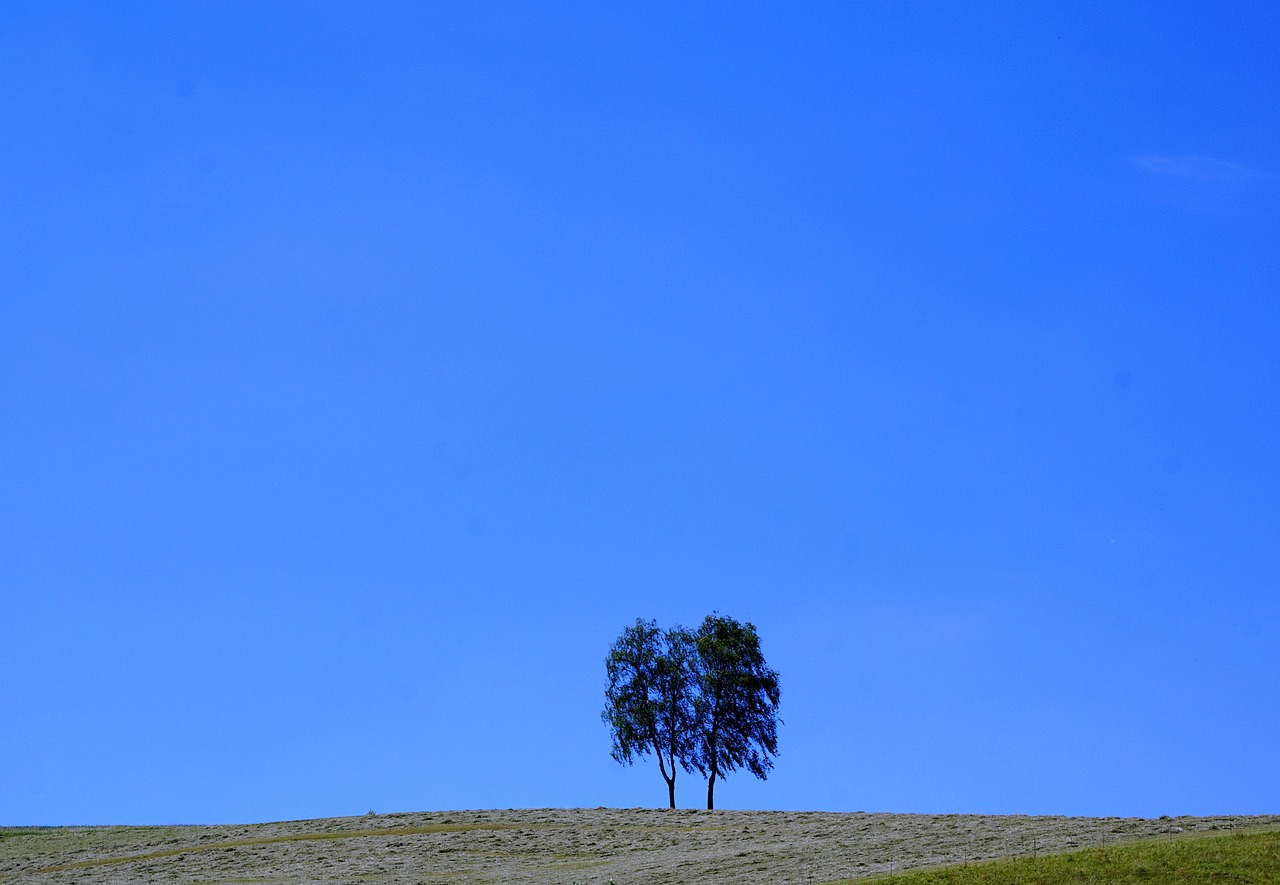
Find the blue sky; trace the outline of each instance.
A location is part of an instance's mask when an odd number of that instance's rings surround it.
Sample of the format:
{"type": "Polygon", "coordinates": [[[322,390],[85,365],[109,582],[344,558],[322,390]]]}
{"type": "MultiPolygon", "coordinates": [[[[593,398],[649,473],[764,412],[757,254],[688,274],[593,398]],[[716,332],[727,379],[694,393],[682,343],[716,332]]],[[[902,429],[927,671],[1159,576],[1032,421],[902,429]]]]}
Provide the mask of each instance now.
{"type": "MultiPolygon", "coordinates": [[[[755,623],[783,685],[781,755],[767,783],[740,772],[717,785],[717,808],[1137,815],[1278,812],[1280,485],[1276,463],[1280,258],[1280,11],[1268,3],[923,4],[876,1],[802,4],[378,3],[6,3],[0,30],[0,824],[251,821],[403,810],[665,804],[656,766],[618,767],[600,717],[607,646],[636,616],[693,626],[713,610],[755,623]]],[[[681,776],[678,803],[699,806],[703,780],[681,776]]]]}

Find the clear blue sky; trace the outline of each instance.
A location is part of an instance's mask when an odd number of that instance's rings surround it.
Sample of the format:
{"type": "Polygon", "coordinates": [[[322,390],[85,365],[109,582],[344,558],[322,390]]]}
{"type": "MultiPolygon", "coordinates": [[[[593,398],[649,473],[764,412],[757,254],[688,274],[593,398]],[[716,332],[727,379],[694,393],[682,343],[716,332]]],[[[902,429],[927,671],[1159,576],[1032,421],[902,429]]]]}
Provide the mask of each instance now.
{"type": "MultiPolygon", "coordinates": [[[[1268,2],[640,4],[538,3],[50,3],[5,3],[0,34],[0,824],[220,822],[471,807],[664,805],[656,766],[618,767],[600,717],[607,646],[637,616],[693,626],[712,610],[754,622],[783,685],[781,755],[767,783],[740,772],[717,786],[718,808],[1125,815],[1280,812],[1280,345],[1280,7],[1268,2]]],[[[681,776],[680,805],[704,801],[701,778],[681,776]]]]}

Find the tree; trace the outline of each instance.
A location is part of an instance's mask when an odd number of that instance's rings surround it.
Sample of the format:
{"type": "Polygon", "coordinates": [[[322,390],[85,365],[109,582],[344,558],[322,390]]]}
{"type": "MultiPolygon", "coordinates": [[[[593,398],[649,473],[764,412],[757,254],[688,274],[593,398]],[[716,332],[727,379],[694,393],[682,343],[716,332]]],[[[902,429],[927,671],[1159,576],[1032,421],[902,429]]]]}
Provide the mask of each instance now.
{"type": "Polygon", "coordinates": [[[694,665],[696,644],[693,636],[681,627],[661,632],[654,622],[638,619],[634,625],[625,629],[612,646],[606,659],[607,678],[606,703],[602,718],[610,727],[613,739],[612,757],[622,764],[632,764],[634,758],[652,752],[657,757],[661,774],[668,787],[670,808],[675,808],[676,764],[690,772],[696,736],[694,665]]]}
{"type": "Polygon", "coordinates": [[[763,780],[773,766],[772,757],[777,755],[777,730],[780,693],[777,673],[766,665],[755,626],[713,613],[706,618],[695,636],[698,694],[696,704],[698,733],[691,764],[708,778],[707,809],[714,809],[714,787],[717,779],[743,766],[763,780]]]}

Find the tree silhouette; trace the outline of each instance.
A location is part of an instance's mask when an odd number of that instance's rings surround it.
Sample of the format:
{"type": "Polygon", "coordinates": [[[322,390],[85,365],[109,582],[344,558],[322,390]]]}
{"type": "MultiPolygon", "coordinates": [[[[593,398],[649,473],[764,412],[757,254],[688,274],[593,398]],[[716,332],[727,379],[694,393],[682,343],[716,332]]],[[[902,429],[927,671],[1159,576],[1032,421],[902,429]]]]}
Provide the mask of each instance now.
{"type": "Polygon", "coordinates": [[[652,752],[657,757],[661,774],[668,787],[670,808],[675,808],[676,764],[690,772],[695,749],[693,744],[698,732],[695,720],[695,692],[693,659],[696,653],[695,639],[682,627],[661,631],[654,622],[638,619],[634,625],[625,629],[611,648],[606,661],[607,676],[606,703],[602,718],[610,727],[613,739],[612,757],[622,764],[631,764],[634,758],[652,752]]]}
{"type": "Polygon", "coordinates": [[[691,764],[708,778],[707,809],[714,809],[714,788],[717,779],[742,766],[763,780],[773,765],[772,757],[777,755],[777,732],[780,692],[777,672],[768,667],[764,659],[755,626],[713,613],[706,618],[695,635],[698,694],[696,703],[699,732],[691,764]]]}
{"type": "Polygon", "coordinates": [[[707,809],[714,809],[714,783],[742,766],[764,780],[776,755],[779,698],[778,674],[764,660],[755,626],[716,613],[707,617],[695,635],[679,626],[665,631],[643,618],[626,628],[611,647],[606,662],[607,675],[606,706],[601,716],[611,729],[614,759],[623,764],[632,764],[635,759],[653,751],[668,789],[670,807],[674,809],[677,765],[687,772],[697,770],[708,778],[707,809]]]}

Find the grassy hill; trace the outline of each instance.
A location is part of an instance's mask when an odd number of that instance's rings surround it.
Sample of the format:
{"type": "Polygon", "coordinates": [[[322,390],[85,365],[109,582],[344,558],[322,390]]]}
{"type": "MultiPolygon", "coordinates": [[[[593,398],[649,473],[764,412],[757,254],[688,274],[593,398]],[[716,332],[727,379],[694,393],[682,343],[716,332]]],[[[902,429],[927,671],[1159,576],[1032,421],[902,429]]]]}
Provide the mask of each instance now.
{"type": "Polygon", "coordinates": [[[527,809],[410,813],[241,825],[0,828],[0,883],[7,885],[113,885],[117,883],[174,883],[295,885],[306,883],[492,883],[496,885],[648,885],[769,883],[773,885],[814,885],[855,880],[976,883],[1277,882],[1276,841],[1280,817],[1083,818],[1079,817],[767,812],[595,808],[591,809],[527,809]],[[881,874],[911,872],[929,878],[873,879],[881,874]]]}
{"type": "Polygon", "coordinates": [[[1090,882],[1111,885],[1151,885],[1155,883],[1176,883],[1180,885],[1221,885],[1225,883],[1280,883],[1280,830],[1239,831],[1223,835],[1174,838],[1165,837],[1133,843],[1093,848],[1030,858],[1026,857],[920,870],[847,882],[872,882],[876,885],[1085,885],[1090,882]]]}

